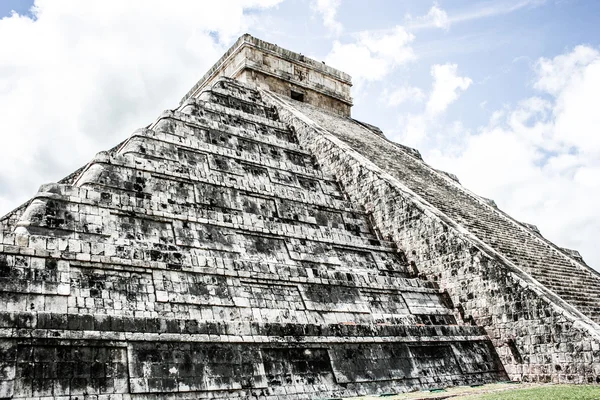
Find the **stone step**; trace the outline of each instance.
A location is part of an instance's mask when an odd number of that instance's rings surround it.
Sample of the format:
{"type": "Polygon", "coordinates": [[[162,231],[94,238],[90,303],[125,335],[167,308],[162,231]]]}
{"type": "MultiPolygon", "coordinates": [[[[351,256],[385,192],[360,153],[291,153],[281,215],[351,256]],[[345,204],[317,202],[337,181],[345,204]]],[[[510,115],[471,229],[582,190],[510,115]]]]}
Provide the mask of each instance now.
{"type": "Polygon", "coordinates": [[[597,282],[585,280],[576,279],[575,277],[570,277],[563,279],[554,279],[542,276],[537,276],[534,274],[532,274],[537,280],[546,285],[550,288],[563,288],[563,290],[568,292],[572,290],[580,292],[596,294],[600,294],[600,289],[594,286],[597,282]]]}
{"type": "Polygon", "coordinates": [[[533,275],[549,281],[562,282],[585,282],[598,285],[600,284],[600,280],[594,276],[583,271],[560,269],[556,268],[541,270],[533,269],[529,268],[528,271],[533,275]]]}

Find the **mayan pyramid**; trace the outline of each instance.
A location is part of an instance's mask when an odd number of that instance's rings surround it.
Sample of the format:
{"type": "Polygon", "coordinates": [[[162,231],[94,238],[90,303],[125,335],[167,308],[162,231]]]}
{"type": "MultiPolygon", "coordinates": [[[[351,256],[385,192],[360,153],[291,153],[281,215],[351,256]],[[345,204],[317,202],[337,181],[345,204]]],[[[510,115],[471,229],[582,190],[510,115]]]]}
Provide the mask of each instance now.
{"type": "Polygon", "coordinates": [[[389,141],[378,128],[351,118],[350,76],[324,64],[244,34],[183,99],[180,104],[109,151],[98,153],[88,164],[58,183],[44,184],[30,201],[0,219],[0,398],[73,399],[197,399],[202,398],[305,399],[388,393],[509,380],[600,383],[600,277],[574,252],[560,248],[543,238],[534,226],[518,222],[484,199],[462,187],[452,175],[430,168],[415,150],[389,141]]]}

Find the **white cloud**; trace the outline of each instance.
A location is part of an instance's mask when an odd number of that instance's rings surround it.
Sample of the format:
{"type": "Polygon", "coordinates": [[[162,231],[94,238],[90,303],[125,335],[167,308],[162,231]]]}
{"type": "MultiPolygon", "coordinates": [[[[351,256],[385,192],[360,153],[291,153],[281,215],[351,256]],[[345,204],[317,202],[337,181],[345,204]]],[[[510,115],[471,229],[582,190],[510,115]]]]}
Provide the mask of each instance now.
{"type": "Polygon", "coordinates": [[[338,21],[336,19],[337,10],[341,4],[341,0],[313,0],[311,3],[311,8],[320,14],[323,20],[324,26],[331,32],[336,35],[340,35],[343,30],[343,25],[338,21]]]}
{"type": "Polygon", "coordinates": [[[430,130],[431,121],[427,117],[425,114],[417,113],[406,113],[398,117],[398,124],[400,128],[399,132],[393,133],[391,134],[390,138],[404,145],[410,146],[418,149],[422,148],[430,130]]]}
{"type": "Polygon", "coordinates": [[[385,59],[378,57],[372,53],[370,49],[359,43],[353,43],[343,44],[336,40],[331,51],[326,57],[327,64],[331,65],[335,68],[342,69],[351,75],[355,84],[359,84],[362,81],[372,81],[382,79],[389,71],[389,64],[385,59]]]}
{"type": "Polygon", "coordinates": [[[514,107],[496,112],[488,125],[480,128],[476,134],[464,133],[459,151],[447,152],[441,140],[421,150],[433,165],[457,174],[465,186],[484,196],[494,199],[502,209],[520,220],[538,225],[544,235],[559,245],[580,250],[590,266],[600,269],[600,253],[597,248],[597,239],[600,235],[600,210],[597,205],[600,194],[600,118],[596,105],[600,103],[600,52],[588,46],[578,46],[574,50],[551,59],[540,59],[535,66],[536,77],[534,85],[543,97],[531,97],[523,100],[514,107]]]}
{"type": "Polygon", "coordinates": [[[367,48],[373,53],[391,63],[392,66],[404,64],[415,59],[416,57],[413,50],[409,45],[416,37],[400,26],[396,26],[389,34],[382,34],[378,32],[363,31],[358,34],[358,42],[367,48]]]}
{"type": "Polygon", "coordinates": [[[534,8],[545,4],[547,0],[520,0],[500,1],[496,0],[494,1],[484,2],[480,5],[475,7],[469,7],[468,11],[458,13],[449,18],[449,24],[452,24],[466,22],[483,18],[487,18],[512,13],[525,8],[534,8]]]}
{"type": "Polygon", "coordinates": [[[431,94],[427,103],[427,113],[433,116],[441,113],[446,110],[449,105],[458,99],[461,92],[466,90],[471,85],[472,81],[469,77],[459,77],[457,73],[458,65],[448,63],[441,65],[437,64],[431,67],[431,74],[434,80],[431,94]]]}
{"type": "Polygon", "coordinates": [[[421,89],[417,87],[408,86],[404,86],[391,91],[384,91],[383,98],[387,106],[397,106],[403,103],[408,102],[421,102],[425,97],[425,95],[421,89]]]}
{"type": "Polygon", "coordinates": [[[449,29],[450,25],[450,20],[447,13],[436,4],[434,4],[430,9],[426,15],[414,18],[409,15],[407,17],[408,26],[412,29],[427,28],[434,28],[449,29]]]}
{"type": "Polygon", "coordinates": [[[598,51],[590,47],[581,45],[575,48],[572,52],[558,56],[552,59],[542,58],[535,63],[535,68],[537,75],[537,79],[534,85],[535,88],[549,93],[556,96],[572,81],[575,74],[580,76],[586,72],[587,68],[582,68],[589,64],[598,58],[598,51]]]}
{"type": "MultiPolygon", "coordinates": [[[[406,145],[418,148],[427,148],[431,142],[435,143],[440,138],[441,126],[441,117],[449,106],[458,99],[461,93],[469,88],[472,82],[471,78],[458,76],[458,68],[456,64],[445,63],[447,64],[436,64],[431,67],[432,87],[423,111],[419,113],[409,113],[399,116],[398,121],[399,130],[393,134],[393,139],[406,145]]],[[[459,137],[458,133],[450,136],[447,131],[441,136],[447,150],[455,146],[459,137]]]]}
{"type": "Polygon", "coordinates": [[[247,0],[206,3],[192,0],[157,1],[139,0],[126,1],[114,0],[87,2],[75,0],[37,0],[34,9],[35,19],[14,15],[0,20],[0,51],[0,107],[3,125],[0,150],[0,214],[4,214],[34,194],[41,183],[56,181],[87,162],[95,152],[112,147],[125,138],[135,129],[153,121],[163,109],[176,107],[180,99],[222,53],[227,43],[253,25],[252,13],[246,14],[243,10],[274,6],[279,0],[247,0]]]}
{"type": "Polygon", "coordinates": [[[474,5],[469,5],[468,9],[462,11],[457,9],[451,16],[436,3],[432,6],[426,15],[413,18],[410,14],[406,16],[406,26],[412,31],[420,29],[437,28],[448,30],[451,25],[508,14],[527,8],[533,8],[538,7],[546,3],[546,0],[498,0],[479,3],[474,5]]]}
{"type": "Polygon", "coordinates": [[[363,82],[381,80],[396,67],[417,59],[410,45],[415,36],[408,32],[401,26],[397,26],[388,32],[363,31],[354,35],[355,42],[344,44],[336,40],[331,51],[326,58],[327,63],[348,72],[358,84],[363,82]]]}

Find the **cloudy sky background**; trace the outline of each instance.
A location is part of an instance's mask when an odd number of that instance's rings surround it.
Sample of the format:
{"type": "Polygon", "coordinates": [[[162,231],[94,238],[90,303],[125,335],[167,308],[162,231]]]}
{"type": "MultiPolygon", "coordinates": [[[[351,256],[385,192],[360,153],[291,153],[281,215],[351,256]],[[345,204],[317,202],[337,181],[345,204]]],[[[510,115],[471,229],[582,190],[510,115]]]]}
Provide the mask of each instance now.
{"type": "Polygon", "coordinates": [[[436,2],[425,0],[241,0],[215,1],[177,0],[94,0],[0,0],[0,211],[3,215],[33,195],[41,183],[56,181],[87,162],[97,152],[114,146],[137,128],[151,123],[163,109],[176,107],[181,97],[240,35],[246,32],[335,66],[353,75],[354,117],[381,127],[390,139],[418,148],[430,165],[457,174],[464,186],[479,194],[495,200],[499,207],[520,220],[538,225],[543,235],[563,247],[578,249],[591,266],[600,269],[600,57],[599,36],[600,2],[589,0],[440,0],[436,2]]]}

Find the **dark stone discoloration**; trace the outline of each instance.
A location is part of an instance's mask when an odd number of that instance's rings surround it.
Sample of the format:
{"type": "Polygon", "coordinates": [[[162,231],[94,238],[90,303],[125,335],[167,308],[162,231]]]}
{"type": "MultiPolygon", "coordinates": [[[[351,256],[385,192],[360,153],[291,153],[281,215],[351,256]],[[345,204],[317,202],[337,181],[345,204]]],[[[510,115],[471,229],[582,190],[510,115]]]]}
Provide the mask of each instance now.
{"type": "MultiPolygon", "coordinates": [[[[598,274],[536,233],[461,187],[458,183],[430,167],[408,150],[394,145],[379,135],[350,119],[342,118],[304,104],[290,102],[268,93],[265,98],[280,106],[280,118],[295,128],[300,143],[317,154],[323,167],[335,173],[348,196],[368,210],[379,236],[395,242],[408,258],[407,275],[424,277],[447,291],[449,299],[402,293],[409,308],[425,325],[452,321],[444,310],[454,306],[463,322],[485,327],[511,378],[528,381],[594,383],[600,374],[598,311],[598,296],[600,285],[598,274]]],[[[467,366],[474,361],[460,360],[467,366]]],[[[472,357],[478,358],[477,352],[470,352],[472,357]]]]}
{"type": "MultiPolygon", "coordinates": [[[[176,110],[163,113],[149,128],[139,130],[117,148],[97,155],[79,175],[65,183],[45,185],[27,207],[0,221],[0,397],[79,397],[109,395],[111,399],[212,398],[232,397],[270,399],[335,397],[494,381],[507,378],[493,346],[482,328],[466,324],[436,281],[420,279],[415,261],[373,224],[372,210],[353,201],[321,153],[300,145],[305,139],[283,122],[282,108],[267,103],[257,89],[225,78],[176,110]]],[[[452,246],[442,241],[433,248],[442,252],[452,246]]],[[[314,93],[305,90],[306,100],[315,101],[314,93]]],[[[293,77],[310,78],[308,69],[293,77]]],[[[417,212],[408,210],[409,217],[418,218],[417,212]]]]}
{"type": "Polygon", "coordinates": [[[121,393],[127,390],[127,370],[125,348],[99,346],[95,347],[85,346],[18,345],[15,364],[14,387],[15,397],[38,397],[51,396],[51,397],[121,393]]]}

